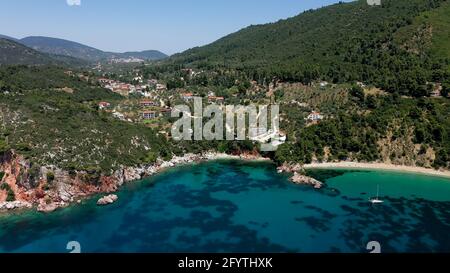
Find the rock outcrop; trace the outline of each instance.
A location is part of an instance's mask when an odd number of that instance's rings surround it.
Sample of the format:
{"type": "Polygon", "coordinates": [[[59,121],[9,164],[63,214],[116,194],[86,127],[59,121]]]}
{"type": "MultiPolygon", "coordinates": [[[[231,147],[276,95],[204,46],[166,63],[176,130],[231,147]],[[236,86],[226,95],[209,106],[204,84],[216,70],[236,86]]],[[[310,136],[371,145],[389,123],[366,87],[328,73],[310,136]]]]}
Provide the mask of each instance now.
{"type": "Polygon", "coordinates": [[[11,202],[4,202],[0,203],[0,210],[7,210],[24,209],[28,209],[32,208],[32,204],[28,202],[18,201],[13,201],[11,202]]]}
{"type": "Polygon", "coordinates": [[[42,200],[41,201],[37,207],[37,211],[47,213],[52,212],[58,209],[63,207],[67,207],[69,204],[62,201],[60,202],[51,202],[47,203],[46,201],[42,200]]]}
{"type": "Polygon", "coordinates": [[[97,205],[102,206],[111,204],[117,201],[118,200],[118,196],[114,194],[112,194],[101,198],[97,201],[97,205]]]}
{"type": "Polygon", "coordinates": [[[291,179],[292,182],[296,184],[303,185],[308,185],[313,186],[315,189],[319,189],[323,187],[323,183],[313,178],[299,174],[300,173],[295,172],[293,177],[291,179]]]}
{"type": "Polygon", "coordinates": [[[282,166],[278,167],[278,172],[281,173],[285,172],[288,173],[292,173],[294,174],[290,179],[293,183],[301,185],[308,185],[312,186],[316,189],[321,189],[324,185],[323,183],[311,177],[305,176],[307,175],[303,175],[300,173],[304,173],[304,169],[302,165],[297,163],[289,163],[285,162],[282,166]]]}

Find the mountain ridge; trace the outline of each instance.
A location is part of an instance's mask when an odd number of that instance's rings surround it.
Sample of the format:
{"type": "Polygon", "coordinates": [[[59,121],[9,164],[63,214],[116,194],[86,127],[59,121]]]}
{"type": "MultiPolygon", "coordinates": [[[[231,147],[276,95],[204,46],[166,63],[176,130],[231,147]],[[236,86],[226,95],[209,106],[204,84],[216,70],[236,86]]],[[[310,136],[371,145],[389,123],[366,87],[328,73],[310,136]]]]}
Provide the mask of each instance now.
{"type": "Polygon", "coordinates": [[[160,51],[156,50],[134,51],[119,53],[103,51],[99,49],[76,42],[64,39],[42,36],[30,36],[20,39],[15,38],[3,35],[0,35],[0,38],[5,38],[20,43],[37,51],[54,55],[65,56],[80,59],[86,61],[97,61],[120,58],[134,58],[152,61],[164,59],[169,56],[160,51]]]}
{"type": "Polygon", "coordinates": [[[51,64],[55,62],[49,55],[42,53],[30,48],[25,46],[20,43],[7,39],[0,37],[0,65],[10,65],[14,64],[25,65],[40,65],[51,64]]]}

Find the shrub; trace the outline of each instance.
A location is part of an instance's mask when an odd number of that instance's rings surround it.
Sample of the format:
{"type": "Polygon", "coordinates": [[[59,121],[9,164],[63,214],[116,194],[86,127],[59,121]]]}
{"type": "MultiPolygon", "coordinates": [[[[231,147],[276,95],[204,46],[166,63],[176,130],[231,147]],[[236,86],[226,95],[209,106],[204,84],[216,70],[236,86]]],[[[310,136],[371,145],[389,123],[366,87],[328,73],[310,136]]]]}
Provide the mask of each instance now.
{"type": "Polygon", "coordinates": [[[361,102],[364,102],[365,96],[363,88],[359,86],[355,85],[350,89],[350,95],[355,98],[361,102]]]}
{"type": "Polygon", "coordinates": [[[0,155],[2,155],[9,150],[9,146],[7,145],[6,140],[1,137],[0,138],[0,155]]]}
{"type": "Polygon", "coordinates": [[[11,188],[9,184],[5,183],[2,183],[0,186],[0,190],[4,190],[7,191],[7,196],[6,201],[9,202],[15,201],[15,196],[14,192],[11,188]]]}
{"type": "Polygon", "coordinates": [[[158,154],[154,152],[150,151],[151,152],[148,152],[146,156],[142,159],[142,162],[146,164],[150,163],[154,163],[156,162],[158,158],[158,154]]]}
{"type": "Polygon", "coordinates": [[[11,188],[7,191],[7,196],[6,201],[8,202],[12,202],[16,200],[15,195],[11,188]]]}
{"type": "Polygon", "coordinates": [[[47,183],[49,183],[49,184],[53,182],[55,178],[55,176],[53,172],[48,172],[46,176],[47,176],[47,183]]]}
{"type": "Polygon", "coordinates": [[[0,190],[6,190],[10,189],[10,188],[9,184],[5,183],[2,183],[0,186],[0,190]]]}

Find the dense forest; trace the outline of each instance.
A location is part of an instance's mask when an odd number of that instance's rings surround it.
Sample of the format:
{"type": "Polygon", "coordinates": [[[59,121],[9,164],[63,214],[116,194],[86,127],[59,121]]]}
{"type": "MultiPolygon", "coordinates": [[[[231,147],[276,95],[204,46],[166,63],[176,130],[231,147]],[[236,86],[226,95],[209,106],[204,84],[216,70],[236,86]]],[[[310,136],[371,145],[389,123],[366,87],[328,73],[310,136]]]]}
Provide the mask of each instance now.
{"type": "Polygon", "coordinates": [[[283,81],[302,82],[307,84],[315,80],[325,80],[335,83],[360,81],[377,86],[390,92],[419,97],[428,94],[427,82],[446,82],[450,77],[450,44],[448,40],[450,36],[450,2],[445,0],[384,0],[381,6],[370,6],[363,0],[349,3],[341,3],[316,10],[305,12],[295,17],[270,24],[252,26],[225,37],[207,46],[192,49],[172,57],[163,65],[171,69],[178,67],[193,67],[206,70],[216,69],[232,69],[243,72],[251,79],[259,81],[278,79],[283,81]]]}

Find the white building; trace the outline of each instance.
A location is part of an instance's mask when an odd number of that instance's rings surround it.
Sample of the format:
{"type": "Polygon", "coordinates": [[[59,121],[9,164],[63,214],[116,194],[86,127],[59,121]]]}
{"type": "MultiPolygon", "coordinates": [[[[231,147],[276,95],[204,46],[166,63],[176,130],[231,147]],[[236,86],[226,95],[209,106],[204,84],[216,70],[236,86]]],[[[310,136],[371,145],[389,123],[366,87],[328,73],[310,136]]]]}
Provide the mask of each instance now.
{"type": "Polygon", "coordinates": [[[315,112],[312,112],[308,115],[307,120],[314,121],[318,121],[323,120],[324,116],[319,112],[313,111],[315,112]]]}

